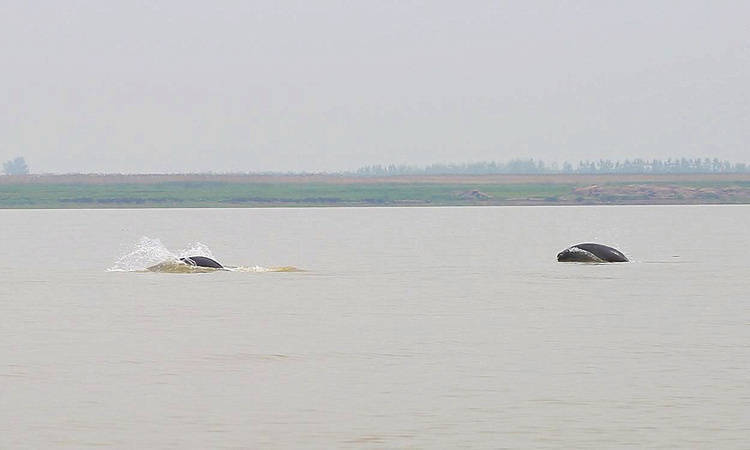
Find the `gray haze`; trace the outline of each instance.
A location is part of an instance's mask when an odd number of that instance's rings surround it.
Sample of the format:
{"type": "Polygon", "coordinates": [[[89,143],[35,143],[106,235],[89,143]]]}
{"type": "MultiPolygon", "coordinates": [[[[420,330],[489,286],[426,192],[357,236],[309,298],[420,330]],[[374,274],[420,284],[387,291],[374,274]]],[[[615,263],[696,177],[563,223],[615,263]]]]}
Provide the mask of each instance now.
{"type": "Polygon", "coordinates": [[[23,154],[34,172],[130,172],[339,170],[380,163],[424,164],[533,157],[553,161],[605,158],[717,157],[737,161],[749,161],[747,143],[750,137],[750,1],[512,1],[262,1],[197,2],[192,0],[108,2],[92,1],[41,2],[0,1],[0,101],[0,160],[23,154]]]}

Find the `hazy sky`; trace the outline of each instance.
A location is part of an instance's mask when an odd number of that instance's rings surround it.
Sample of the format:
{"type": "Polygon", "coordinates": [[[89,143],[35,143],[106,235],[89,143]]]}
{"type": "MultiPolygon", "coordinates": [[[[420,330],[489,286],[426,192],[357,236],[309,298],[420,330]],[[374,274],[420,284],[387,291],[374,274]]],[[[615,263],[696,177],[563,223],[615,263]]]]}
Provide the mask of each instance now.
{"type": "Polygon", "coordinates": [[[465,162],[530,157],[557,161],[602,158],[708,156],[750,163],[750,3],[746,1],[522,1],[191,1],[0,1],[0,161],[23,154],[34,172],[335,171],[380,163],[465,162]]]}

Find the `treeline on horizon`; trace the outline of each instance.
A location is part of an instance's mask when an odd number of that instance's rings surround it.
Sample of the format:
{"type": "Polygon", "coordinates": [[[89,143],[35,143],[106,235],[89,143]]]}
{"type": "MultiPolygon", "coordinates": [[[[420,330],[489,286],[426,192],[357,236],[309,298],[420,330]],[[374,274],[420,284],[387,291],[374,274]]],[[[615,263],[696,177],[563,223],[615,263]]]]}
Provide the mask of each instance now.
{"type": "MultiPolygon", "coordinates": [[[[316,171],[312,172],[276,171],[219,172],[211,171],[196,172],[197,175],[334,175],[372,177],[381,176],[422,175],[471,175],[494,174],[705,174],[728,173],[750,173],[750,163],[736,163],[716,158],[671,158],[664,160],[654,159],[650,160],[638,158],[613,161],[606,159],[580,161],[575,165],[567,161],[560,165],[555,162],[548,164],[541,160],[516,158],[504,163],[491,161],[464,163],[436,163],[425,166],[398,164],[364,166],[353,171],[316,171]]],[[[26,175],[30,173],[28,166],[22,156],[4,163],[1,175],[26,175]]],[[[84,172],[73,172],[62,175],[92,175],[84,172]]],[[[97,175],[138,175],[108,172],[97,175]]],[[[56,175],[53,173],[43,173],[39,175],[56,175]]],[[[176,176],[180,173],[170,173],[176,176]]]]}
{"type": "Polygon", "coordinates": [[[491,162],[455,163],[438,163],[425,166],[403,165],[374,165],[361,167],[351,174],[361,176],[433,175],[462,174],[637,174],[724,173],[750,173],[750,167],[745,163],[734,163],[716,158],[679,158],[663,160],[649,160],[637,158],[631,160],[617,161],[601,159],[594,161],[579,161],[576,166],[566,161],[560,166],[556,163],[548,164],[541,160],[527,159],[514,159],[505,163],[491,162]]]}

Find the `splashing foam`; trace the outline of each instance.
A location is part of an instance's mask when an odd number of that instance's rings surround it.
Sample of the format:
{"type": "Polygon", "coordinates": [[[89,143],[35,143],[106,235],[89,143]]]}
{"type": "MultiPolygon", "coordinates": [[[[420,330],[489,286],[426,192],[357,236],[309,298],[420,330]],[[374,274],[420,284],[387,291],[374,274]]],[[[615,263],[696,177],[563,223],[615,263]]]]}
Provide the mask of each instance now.
{"type": "Polygon", "coordinates": [[[254,273],[277,272],[302,272],[304,271],[293,266],[266,267],[258,266],[256,265],[247,267],[243,266],[233,267],[225,267],[227,270],[235,272],[249,272],[254,273]]]}
{"type": "MultiPolygon", "coordinates": [[[[142,237],[133,248],[120,257],[108,271],[127,272],[149,271],[169,273],[195,273],[214,272],[218,269],[192,266],[182,263],[179,258],[193,256],[203,256],[215,259],[209,247],[203,243],[197,242],[189,244],[183,249],[176,252],[170,251],[160,240],[147,237],[142,237]]],[[[235,272],[261,273],[270,272],[296,272],[301,270],[291,266],[277,267],[265,267],[254,265],[256,266],[225,266],[223,270],[235,272]]]]}
{"type": "Polygon", "coordinates": [[[205,256],[214,259],[210,249],[207,245],[197,242],[188,245],[186,248],[175,253],[169,250],[160,240],[147,237],[142,237],[134,246],[132,250],[129,251],[119,258],[108,271],[142,271],[150,267],[161,264],[165,264],[173,265],[182,264],[178,259],[189,256],[205,256]]]}
{"type": "Polygon", "coordinates": [[[190,244],[184,249],[178,252],[179,258],[193,256],[203,256],[215,259],[209,247],[204,244],[199,242],[195,242],[190,244]]]}

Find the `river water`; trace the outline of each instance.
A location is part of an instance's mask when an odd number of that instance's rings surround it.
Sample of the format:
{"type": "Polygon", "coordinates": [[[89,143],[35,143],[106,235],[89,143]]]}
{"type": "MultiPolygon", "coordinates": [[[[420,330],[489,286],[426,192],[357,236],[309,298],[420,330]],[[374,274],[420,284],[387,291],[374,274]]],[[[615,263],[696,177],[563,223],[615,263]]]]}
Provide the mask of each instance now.
{"type": "Polygon", "coordinates": [[[750,431],[750,206],[738,206],[586,207],[64,210],[0,210],[0,448],[592,448],[747,448],[750,431]],[[152,260],[200,251],[243,270],[185,274],[142,271],[152,260]],[[616,246],[634,261],[621,264],[556,263],[557,251],[587,240],[616,246]]]}

